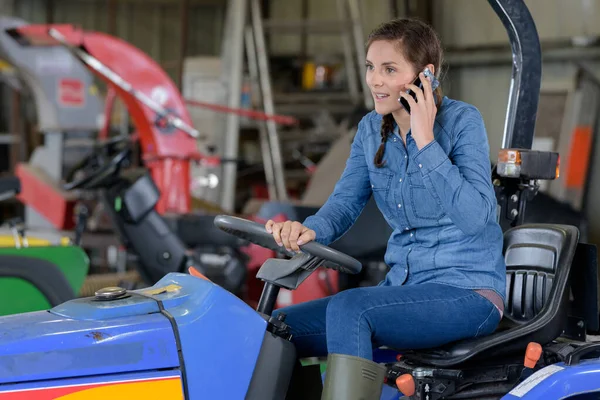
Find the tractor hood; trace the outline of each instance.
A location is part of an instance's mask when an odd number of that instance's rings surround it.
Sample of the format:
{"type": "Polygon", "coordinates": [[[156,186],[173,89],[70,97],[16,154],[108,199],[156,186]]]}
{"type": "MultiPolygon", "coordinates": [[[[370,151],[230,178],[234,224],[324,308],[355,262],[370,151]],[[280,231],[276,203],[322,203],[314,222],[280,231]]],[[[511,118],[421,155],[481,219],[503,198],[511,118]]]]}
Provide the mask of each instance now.
{"type": "Polygon", "coordinates": [[[170,370],[182,374],[188,398],[244,398],[250,383],[266,333],[266,320],[240,299],[212,282],[186,274],[170,273],[150,288],[127,292],[120,298],[100,301],[99,296],[72,300],[47,311],[22,314],[0,318],[0,395],[13,389],[16,383],[57,381],[72,378],[126,375],[131,373],[170,370]],[[231,379],[232,361],[235,361],[235,379],[231,379]]]}
{"type": "Polygon", "coordinates": [[[160,311],[158,303],[152,299],[132,292],[128,298],[109,301],[98,301],[93,298],[85,298],[69,301],[49,311],[34,312],[0,318],[0,393],[4,383],[9,383],[117,373],[169,368],[177,368],[179,363],[175,338],[170,322],[160,311]]]}

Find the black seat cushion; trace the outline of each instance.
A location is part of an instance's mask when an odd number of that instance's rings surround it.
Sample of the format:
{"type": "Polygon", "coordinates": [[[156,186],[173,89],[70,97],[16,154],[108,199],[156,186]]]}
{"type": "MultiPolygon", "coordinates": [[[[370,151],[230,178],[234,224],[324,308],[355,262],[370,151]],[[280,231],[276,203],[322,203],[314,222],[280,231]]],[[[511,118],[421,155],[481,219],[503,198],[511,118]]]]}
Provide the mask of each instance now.
{"type": "Polygon", "coordinates": [[[422,364],[444,367],[450,367],[481,356],[489,357],[524,350],[529,342],[533,341],[543,345],[552,341],[560,335],[567,321],[569,297],[569,280],[572,262],[579,238],[579,230],[569,225],[528,224],[508,230],[504,236],[504,253],[507,266],[507,291],[505,303],[505,317],[496,332],[488,336],[459,341],[439,348],[405,353],[405,358],[422,364]]]}

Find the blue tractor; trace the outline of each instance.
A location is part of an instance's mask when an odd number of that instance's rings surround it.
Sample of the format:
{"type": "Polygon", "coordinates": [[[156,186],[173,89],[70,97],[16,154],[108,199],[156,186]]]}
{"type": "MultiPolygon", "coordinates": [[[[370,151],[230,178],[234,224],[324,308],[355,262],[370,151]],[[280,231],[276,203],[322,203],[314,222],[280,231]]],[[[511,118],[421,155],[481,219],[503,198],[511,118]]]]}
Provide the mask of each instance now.
{"type": "MultiPolygon", "coordinates": [[[[356,260],[328,247],[312,242],[303,246],[303,252],[288,259],[271,259],[265,262],[257,276],[266,283],[257,311],[213,282],[188,274],[170,273],[151,288],[129,291],[119,288],[108,288],[97,292],[95,297],[75,299],[49,310],[0,318],[0,400],[110,397],[148,399],[321,399],[322,382],[318,366],[303,366],[298,362],[284,315],[271,316],[280,287],[294,289],[320,265],[356,274],[362,267],[356,260]]],[[[512,398],[513,399],[563,399],[576,394],[600,391],[600,344],[585,342],[585,326],[589,321],[572,312],[574,280],[578,273],[590,274],[580,284],[596,283],[597,277],[583,267],[596,257],[595,248],[578,245],[578,230],[572,226],[531,224],[514,227],[506,232],[505,239],[509,295],[505,318],[501,327],[493,335],[458,342],[441,348],[418,351],[399,351],[380,349],[377,356],[386,366],[387,387],[380,398],[392,400],[407,394],[411,400],[512,398]],[[569,332],[571,320],[576,321],[575,328],[569,332]]],[[[281,250],[261,224],[229,216],[218,216],[214,223],[225,231],[265,247],[281,250]]],[[[368,399],[360,395],[362,381],[372,379],[368,371],[357,371],[355,383],[356,399],[368,399]]]]}
{"type": "MultiPolygon", "coordinates": [[[[239,238],[275,250],[286,257],[267,259],[256,277],[266,283],[256,311],[217,284],[193,275],[171,272],[150,288],[131,290],[115,287],[99,290],[94,297],[75,299],[48,310],[0,318],[0,400],[41,399],[228,399],[269,400],[320,399],[323,391],[321,366],[298,361],[284,314],[272,314],[280,288],[293,290],[320,265],[356,275],[361,269],[361,263],[338,251],[314,242],[303,245],[301,254],[290,254],[277,245],[261,224],[229,216],[215,217],[216,227],[239,238]]],[[[538,180],[555,178],[558,154],[531,150],[540,84],[541,58],[536,28],[522,0],[488,0],[507,28],[513,49],[513,77],[503,149],[493,177],[497,192],[499,218],[505,230],[504,251],[507,267],[507,292],[504,319],[492,335],[455,342],[439,348],[421,350],[378,348],[373,358],[386,367],[381,400],[405,398],[415,400],[461,399],[584,399],[600,397],[600,343],[590,341],[587,333],[600,331],[598,307],[598,275],[596,247],[580,242],[577,227],[559,224],[523,223],[526,203],[538,189],[538,180]]],[[[362,391],[375,376],[371,370],[346,371],[354,378],[346,400],[371,398],[362,391]]],[[[99,182],[121,170],[122,155],[99,167],[90,181],[99,182]]],[[[142,198],[124,198],[123,212],[142,198]]]]}

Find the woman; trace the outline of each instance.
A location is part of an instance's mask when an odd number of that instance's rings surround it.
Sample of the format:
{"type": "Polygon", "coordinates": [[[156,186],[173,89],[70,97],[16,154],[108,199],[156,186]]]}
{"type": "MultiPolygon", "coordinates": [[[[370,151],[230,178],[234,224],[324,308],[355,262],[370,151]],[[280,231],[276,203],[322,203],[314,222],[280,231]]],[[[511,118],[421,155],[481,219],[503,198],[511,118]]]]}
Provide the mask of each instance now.
{"type": "Polygon", "coordinates": [[[323,398],[342,399],[378,398],[385,369],[372,361],[372,348],[383,345],[399,349],[431,348],[462,339],[491,334],[502,317],[505,286],[505,265],[502,253],[502,231],[496,220],[496,202],[492,184],[487,136],[481,115],[474,106],[442,96],[439,88],[433,91],[430,81],[421,73],[427,68],[434,74],[439,74],[442,58],[442,48],[437,35],[431,27],[417,20],[400,19],[383,24],[370,34],[367,44],[366,79],[375,103],[375,110],[364,117],[359,124],[345,169],[332,194],[320,210],[303,222],[266,223],[266,228],[279,244],[298,252],[299,246],[312,240],[325,244],[335,241],[351,227],[372,194],[385,218],[394,230],[388,242],[385,260],[391,269],[379,286],[350,289],[330,297],[288,307],[277,312],[285,312],[300,357],[328,355],[328,370],[323,398]],[[375,381],[364,378],[359,371],[366,368],[376,371],[378,376],[375,381]],[[404,98],[410,107],[410,114],[399,102],[404,98]],[[422,89],[413,84],[418,76],[423,84],[422,89]],[[416,101],[404,91],[409,89],[416,93],[416,101]]]}

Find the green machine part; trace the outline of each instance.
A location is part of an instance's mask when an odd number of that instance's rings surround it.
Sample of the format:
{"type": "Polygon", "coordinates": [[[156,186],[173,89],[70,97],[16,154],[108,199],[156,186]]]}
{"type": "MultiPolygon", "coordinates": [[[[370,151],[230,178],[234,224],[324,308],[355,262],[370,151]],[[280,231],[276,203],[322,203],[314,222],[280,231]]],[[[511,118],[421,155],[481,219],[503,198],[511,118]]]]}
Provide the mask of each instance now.
{"type": "Polygon", "coordinates": [[[89,270],[89,259],[87,255],[80,247],[72,246],[41,246],[39,247],[15,248],[0,248],[0,316],[36,311],[45,310],[77,296],[82,287],[89,270]]]}

